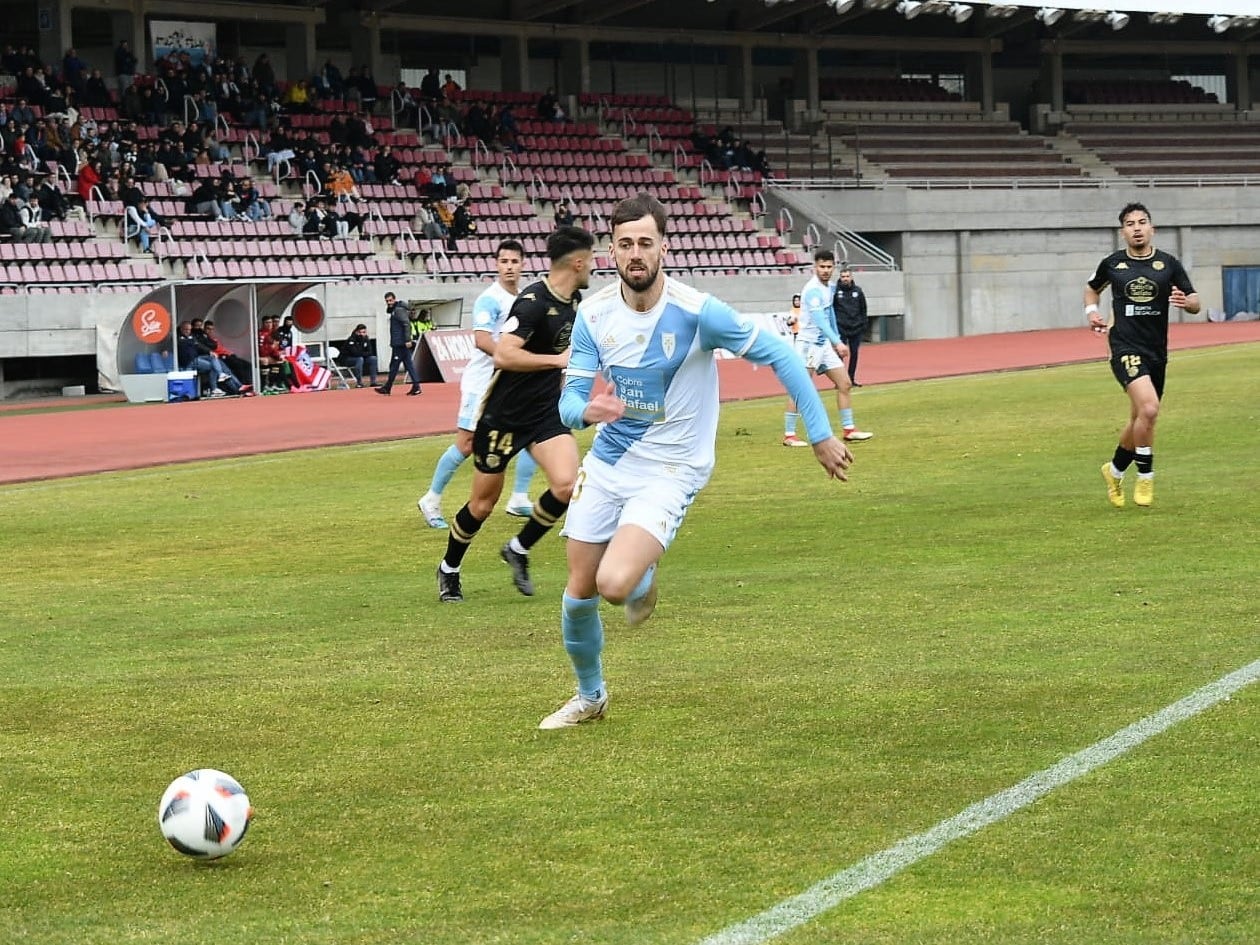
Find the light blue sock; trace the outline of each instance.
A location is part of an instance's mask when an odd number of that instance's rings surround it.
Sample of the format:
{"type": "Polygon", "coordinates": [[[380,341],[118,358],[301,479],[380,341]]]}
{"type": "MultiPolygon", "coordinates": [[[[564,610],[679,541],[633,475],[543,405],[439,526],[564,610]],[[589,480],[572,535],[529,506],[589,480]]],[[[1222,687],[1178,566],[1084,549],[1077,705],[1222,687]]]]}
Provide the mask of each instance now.
{"type": "Polygon", "coordinates": [[[628,601],[638,600],[647,594],[655,574],[656,569],[656,565],[652,565],[646,572],[627,598],[628,601]]]}
{"type": "Polygon", "coordinates": [[[850,429],[855,427],[852,408],[845,408],[840,411],[841,419],[841,425],[843,429],[850,429]]]}
{"type": "Polygon", "coordinates": [[[564,646],[572,664],[578,683],[578,692],[587,699],[598,699],[604,691],[601,656],[603,645],[603,626],[598,612],[599,598],[577,599],[564,594],[562,608],[562,631],[564,646]]]}
{"type": "Polygon", "coordinates": [[[799,414],[794,412],[785,412],[784,419],[784,436],[795,436],[799,414]]]}
{"type": "Polygon", "coordinates": [[[429,490],[436,495],[441,495],[449,482],[462,463],[467,459],[453,443],[443,454],[437,464],[429,490]]]}
{"type": "Polygon", "coordinates": [[[516,458],[516,465],[514,489],[514,493],[528,494],[531,480],[538,467],[537,462],[528,451],[521,451],[516,458]]]}

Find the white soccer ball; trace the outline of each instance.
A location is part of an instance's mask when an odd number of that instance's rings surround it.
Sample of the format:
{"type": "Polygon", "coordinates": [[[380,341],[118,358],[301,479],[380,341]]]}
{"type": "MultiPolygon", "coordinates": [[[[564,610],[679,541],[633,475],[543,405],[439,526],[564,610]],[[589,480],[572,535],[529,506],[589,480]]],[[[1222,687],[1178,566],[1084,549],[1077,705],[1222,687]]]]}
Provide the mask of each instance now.
{"type": "Polygon", "coordinates": [[[192,771],[175,779],[163,793],[158,809],[158,821],[163,837],[180,853],[199,859],[216,859],[231,853],[243,839],[252,819],[253,811],[248,797],[239,782],[222,771],[206,768],[192,771]]]}

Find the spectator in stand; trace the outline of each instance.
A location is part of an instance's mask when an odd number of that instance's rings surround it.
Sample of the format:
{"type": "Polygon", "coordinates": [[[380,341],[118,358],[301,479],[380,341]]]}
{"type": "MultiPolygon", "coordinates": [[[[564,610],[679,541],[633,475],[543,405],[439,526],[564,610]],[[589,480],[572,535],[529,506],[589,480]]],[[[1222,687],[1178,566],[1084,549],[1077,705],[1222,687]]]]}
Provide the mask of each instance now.
{"type": "Polygon", "coordinates": [[[426,75],[422,78],[419,88],[420,97],[424,102],[435,104],[444,98],[439,77],[439,71],[436,67],[432,67],[427,70],[426,75]]]}
{"type": "Polygon", "coordinates": [[[356,83],[360,93],[360,101],[363,111],[369,114],[373,111],[378,95],[378,86],[367,65],[360,67],[356,83]]]}
{"type": "Polygon", "coordinates": [[[215,182],[209,178],[201,178],[186,201],[186,213],[203,215],[216,222],[223,218],[218,193],[215,182]]]}
{"type": "Polygon", "coordinates": [[[93,159],[79,169],[77,176],[77,182],[76,186],[77,192],[85,204],[90,200],[96,199],[92,192],[94,187],[98,187],[101,182],[100,161],[93,159]]]}
{"type": "Polygon", "coordinates": [[[569,226],[574,225],[575,217],[566,201],[561,200],[555,205],[554,220],[554,225],[557,230],[563,226],[569,226]]]}
{"type": "MultiPolygon", "coordinates": [[[[253,68],[253,79],[261,90],[270,97],[274,98],[277,92],[276,75],[267,52],[261,52],[255,61],[253,68]]],[[[304,87],[305,87],[305,80],[301,80],[304,87]]]]}
{"type": "Polygon", "coordinates": [[[295,201],[292,206],[288,215],[288,221],[294,232],[298,235],[303,235],[305,231],[306,215],[306,208],[302,201],[295,201]]]}
{"type": "Polygon", "coordinates": [[[462,91],[461,86],[453,78],[450,73],[444,75],[444,81],[442,87],[442,100],[451,101],[456,95],[462,91]]]}
{"type": "Polygon", "coordinates": [[[416,171],[414,179],[417,191],[421,197],[430,196],[433,180],[433,176],[427,162],[422,161],[416,171]]]}
{"type": "Polygon", "coordinates": [[[497,140],[501,145],[514,153],[520,153],[523,149],[518,140],[518,129],[512,107],[510,103],[504,103],[497,116],[497,140]]]}
{"type": "Polygon", "coordinates": [[[271,219],[273,215],[272,209],[268,201],[264,199],[250,177],[246,177],[241,179],[237,187],[237,204],[241,213],[253,222],[271,219]]]}
{"type": "Polygon", "coordinates": [[[283,111],[288,114],[312,114],[317,111],[313,103],[316,98],[305,79],[300,79],[290,84],[282,99],[283,111]]]}
{"type": "Polygon", "coordinates": [[[216,196],[220,209],[220,218],[232,222],[242,219],[238,203],[238,196],[235,178],[230,169],[225,169],[220,176],[216,188],[216,196]]]}
{"type": "Polygon", "coordinates": [[[421,233],[425,238],[446,240],[448,236],[448,232],[440,219],[433,201],[421,201],[417,214],[420,224],[421,233]]]}
{"type": "Polygon", "coordinates": [[[242,113],[242,99],[240,87],[226,72],[221,72],[215,75],[213,86],[213,93],[216,105],[220,112],[228,114],[239,121],[242,113]]]}
{"type": "Polygon", "coordinates": [[[391,146],[383,145],[377,153],[374,162],[374,171],[377,183],[386,184],[400,184],[399,174],[401,169],[401,164],[393,154],[391,146]]]}
{"type": "Polygon", "coordinates": [[[76,48],[68,48],[62,62],[62,80],[78,93],[83,93],[88,65],[78,56],[76,48]]]}
{"type": "Polygon", "coordinates": [[[139,122],[144,118],[143,107],[143,101],[140,90],[132,83],[123,91],[118,108],[120,116],[130,121],[139,122]]]}
{"type": "Polygon", "coordinates": [[[102,73],[100,69],[92,69],[84,85],[84,89],[79,100],[83,106],[97,108],[110,107],[112,103],[110,92],[102,73]]]}
{"type": "Polygon", "coordinates": [[[468,201],[457,201],[454,208],[448,246],[452,245],[457,240],[464,239],[477,235],[477,225],[472,216],[468,201]]]}
{"type": "Polygon", "coordinates": [[[419,120],[419,106],[404,82],[400,80],[391,92],[391,104],[395,111],[395,123],[396,127],[418,128],[419,120]]]}
{"type": "Polygon", "coordinates": [[[131,49],[127,40],[121,40],[115,50],[114,55],[114,70],[119,94],[121,95],[134,85],[137,64],[137,60],[131,49]]]}
{"type": "Polygon", "coordinates": [[[346,122],[341,114],[334,114],[325,129],[331,145],[347,144],[347,127],[346,122]]]}
{"type": "Polygon", "coordinates": [[[456,179],[454,171],[449,161],[442,165],[441,175],[443,180],[443,192],[445,197],[449,198],[457,195],[459,183],[456,179]]]}
{"type": "Polygon", "coordinates": [[[473,101],[469,106],[464,118],[463,129],[465,134],[478,138],[488,146],[492,148],[497,147],[495,129],[485,108],[479,101],[473,101]]]}
{"type": "Polygon", "coordinates": [[[277,127],[271,133],[264,149],[267,162],[267,174],[272,174],[278,164],[285,161],[293,161],[297,156],[293,148],[293,141],[283,130],[277,127]]]}
{"type": "Polygon", "coordinates": [[[192,94],[197,113],[196,120],[209,129],[216,129],[218,122],[218,108],[212,96],[208,95],[203,88],[192,94]]]}
{"type": "Polygon", "coordinates": [[[443,199],[447,194],[447,179],[444,166],[440,165],[434,168],[430,176],[429,194],[436,199],[443,199]]]}
{"type": "Polygon", "coordinates": [[[353,147],[348,149],[348,164],[351,175],[357,184],[376,183],[374,168],[361,148],[353,147]]]}
{"type": "Polygon", "coordinates": [[[341,72],[331,59],[328,58],[315,79],[315,87],[321,99],[342,99],[345,93],[345,84],[341,72]]]}
{"type": "Polygon", "coordinates": [[[303,231],[303,235],[317,237],[321,239],[331,239],[344,236],[347,234],[341,231],[338,218],[328,211],[321,196],[317,195],[310,199],[303,231]]]}
{"type": "Polygon", "coordinates": [[[352,114],[346,119],[346,142],[349,146],[370,149],[377,144],[370,124],[362,115],[352,114]]]}
{"type": "Polygon", "coordinates": [[[363,375],[366,370],[371,388],[377,387],[378,358],[376,353],[375,342],[369,337],[367,325],[360,323],[340,347],[340,360],[351,372],[359,388],[364,387],[363,375]]]}
{"type": "Polygon", "coordinates": [[[166,114],[166,103],[160,93],[153,86],[147,86],[140,91],[140,120],[143,124],[160,126],[165,124],[166,114]]]}
{"type": "Polygon", "coordinates": [[[541,97],[537,105],[537,113],[539,118],[550,121],[562,122],[566,120],[566,115],[560,106],[558,98],[553,88],[549,87],[541,97]]]}
{"type": "Polygon", "coordinates": [[[338,165],[334,165],[331,169],[326,184],[327,190],[338,207],[356,202],[361,199],[361,195],[349,171],[338,165]]]}
{"type": "Polygon", "coordinates": [[[51,241],[51,235],[48,227],[28,222],[28,217],[24,217],[18,194],[11,190],[0,209],[0,232],[9,234],[16,243],[47,243],[51,241]]]}
{"type": "Polygon", "coordinates": [[[42,213],[42,219],[50,221],[66,221],[69,205],[66,197],[54,184],[52,178],[45,176],[36,192],[36,198],[42,213]]]}
{"type": "Polygon", "coordinates": [[[148,198],[142,195],[136,205],[127,205],[126,210],[126,236],[130,239],[136,239],[142,252],[149,252],[153,240],[158,232],[159,224],[149,210],[148,198]]]}

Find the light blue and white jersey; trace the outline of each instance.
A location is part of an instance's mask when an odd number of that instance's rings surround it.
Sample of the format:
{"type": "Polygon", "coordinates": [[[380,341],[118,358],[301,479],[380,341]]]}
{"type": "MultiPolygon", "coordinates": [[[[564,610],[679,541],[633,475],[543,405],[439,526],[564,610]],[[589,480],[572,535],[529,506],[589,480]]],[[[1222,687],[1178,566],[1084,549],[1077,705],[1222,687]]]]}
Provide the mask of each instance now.
{"type": "Polygon", "coordinates": [[[713,466],[719,404],[715,349],[725,349],[752,362],[769,364],[797,400],[813,443],[832,435],[826,413],[802,362],[788,345],[770,331],[760,331],[755,322],[714,297],[668,277],[660,299],[652,311],[637,313],[623,302],[620,281],[607,286],[580,303],[560,405],[562,419],[573,429],[585,426],[582,417],[596,376],[610,380],[626,407],[624,417],[614,422],[600,425],[590,454],[611,465],[640,459],[651,463],[689,466],[707,476],[713,466]]]}
{"type": "Polygon", "coordinates": [[[834,298],[833,287],[828,283],[823,283],[814,275],[801,291],[801,312],[797,342],[799,344],[823,345],[829,343],[833,345],[839,343],[840,338],[836,325],[833,302],[834,298]]]}
{"type": "MultiPolygon", "coordinates": [[[[497,280],[478,296],[473,305],[472,327],[475,333],[479,331],[490,332],[493,339],[497,342],[512,306],[516,299],[515,295],[508,292],[497,280]]],[[[471,355],[461,377],[461,390],[465,392],[484,392],[494,372],[493,358],[478,348],[471,355]]]]}

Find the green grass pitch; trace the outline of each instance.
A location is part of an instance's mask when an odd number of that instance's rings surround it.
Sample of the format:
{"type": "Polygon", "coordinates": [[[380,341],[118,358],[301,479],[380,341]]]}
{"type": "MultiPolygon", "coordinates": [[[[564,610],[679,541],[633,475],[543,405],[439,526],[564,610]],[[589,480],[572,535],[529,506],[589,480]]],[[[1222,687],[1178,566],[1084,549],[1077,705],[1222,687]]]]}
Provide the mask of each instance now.
{"type": "MultiPolygon", "coordinates": [[[[1111,454],[1126,402],[1103,364],[864,388],[854,396],[860,422],[878,436],[857,446],[849,484],[828,482],[807,451],[780,448],[782,398],[725,406],[715,474],[663,562],[658,613],[633,632],[605,605],[610,718],[569,732],[539,733],[536,723],[572,691],[557,624],[564,550],[553,535],[535,550],[536,598],[517,596],[496,551],[517,523],[497,512],[467,557],[463,606],[437,604],[433,574],[446,534],[425,529],[414,505],[447,438],[256,457],[0,488],[0,942],[79,945],[189,942],[222,945],[692,945],[1042,769],[1260,656],[1260,349],[1241,346],[1176,354],[1158,432],[1156,507],[1110,509],[1098,469],[1111,454]],[[244,783],[258,812],[249,836],[234,855],[211,866],[180,858],[157,832],[156,801],[172,777],[201,765],[225,769],[244,783]]],[[[1260,692],[1248,689],[995,825],[962,840],[775,940],[789,945],[1236,943],[1259,940],[1260,692]]],[[[448,517],[468,494],[466,469],[446,493],[448,517]]]]}

